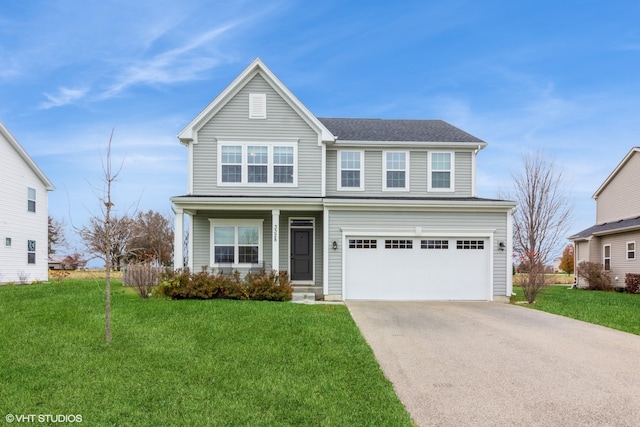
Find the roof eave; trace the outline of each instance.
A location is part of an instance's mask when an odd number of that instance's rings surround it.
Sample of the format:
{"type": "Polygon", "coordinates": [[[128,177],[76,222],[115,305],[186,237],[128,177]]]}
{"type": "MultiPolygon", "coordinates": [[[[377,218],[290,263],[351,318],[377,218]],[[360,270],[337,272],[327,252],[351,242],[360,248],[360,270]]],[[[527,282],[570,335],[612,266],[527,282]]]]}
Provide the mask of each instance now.
{"type": "Polygon", "coordinates": [[[632,147],[632,148],[617,166],[613,171],[605,180],[592,196],[593,199],[597,199],[600,194],[619,172],[629,160],[635,153],[640,153],[640,147],[632,147]]]}

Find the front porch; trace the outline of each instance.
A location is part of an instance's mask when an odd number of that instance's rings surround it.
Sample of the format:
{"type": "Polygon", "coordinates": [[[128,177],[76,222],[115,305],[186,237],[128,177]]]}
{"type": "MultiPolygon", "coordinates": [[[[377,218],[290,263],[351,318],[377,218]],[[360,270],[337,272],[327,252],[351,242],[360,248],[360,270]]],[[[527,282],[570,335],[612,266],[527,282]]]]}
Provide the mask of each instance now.
{"type": "Polygon", "coordinates": [[[174,264],[176,268],[187,267],[195,272],[203,268],[216,272],[220,271],[226,274],[237,270],[242,275],[263,268],[267,270],[287,271],[296,293],[313,293],[316,299],[322,299],[325,293],[323,285],[325,243],[322,205],[268,206],[243,205],[236,200],[235,205],[225,204],[193,206],[177,202],[175,197],[174,202],[175,221],[174,264]]]}

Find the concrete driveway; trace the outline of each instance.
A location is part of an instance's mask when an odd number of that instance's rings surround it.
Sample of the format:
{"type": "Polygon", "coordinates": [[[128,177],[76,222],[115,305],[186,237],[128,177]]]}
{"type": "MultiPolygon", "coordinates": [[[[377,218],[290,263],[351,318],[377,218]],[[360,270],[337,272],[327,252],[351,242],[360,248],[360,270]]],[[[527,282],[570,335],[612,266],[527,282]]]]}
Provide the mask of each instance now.
{"type": "Polygon", "coordinates": [[[640,336],[630,334],[522,307],[498,303],[452,302],[376,302],[350,301],[347,305],[363,335],[373,350],[386,376],[393,384],[399,397],[418,426],[496,426],[519,425],[564,426],[640,426],[640,336]]]}

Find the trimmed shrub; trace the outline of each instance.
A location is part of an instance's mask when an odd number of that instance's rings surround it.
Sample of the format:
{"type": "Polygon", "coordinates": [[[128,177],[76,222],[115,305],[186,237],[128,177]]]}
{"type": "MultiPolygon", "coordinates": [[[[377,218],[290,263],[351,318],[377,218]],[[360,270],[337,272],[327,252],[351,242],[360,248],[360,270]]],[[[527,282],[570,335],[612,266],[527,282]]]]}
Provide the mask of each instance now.
{"type": "Polygon", "coordinates": [[[611,285],[611,279],[608,272],[604,270],[603,264],[591,262],[583,262],[578,265],[577,275],[582,278],[585,279],[588,285],[586,289],[593,290],[611,291],[614,289],[611,285]]]}
{"type": "Polygon", "coordinates": [[[225,275],[220,272],[216,274],[209,273],[205,267],[201,272],[192,274],[188,269],[175,271],[168,269],[162,274],[161,282],[155,291],[160,295],[166,296],[172,299],[217,299],[254,300],[286,301],[291,300],[292,288],[287,273],[272,271],[268,274],[264,271],[256,274],[248,273],[243,280],[237,270],[231,275],[225,275]]]}
{"type": "Polygon", "coordinates": [[[627,293],[640,294],[640,274],[627,273],[626,275],[625,273],[625,279],[626,291],[627,293]]]}

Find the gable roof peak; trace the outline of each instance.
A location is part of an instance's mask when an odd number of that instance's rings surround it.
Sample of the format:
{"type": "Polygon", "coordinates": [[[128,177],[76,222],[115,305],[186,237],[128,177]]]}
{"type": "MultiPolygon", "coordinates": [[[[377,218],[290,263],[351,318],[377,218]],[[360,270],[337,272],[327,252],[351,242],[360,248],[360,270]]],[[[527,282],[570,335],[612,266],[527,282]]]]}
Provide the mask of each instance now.
{"type": "Polygon", "coordinates": [[[593,199],[597,199],[600,194],[615,177],[628,161],[632,158],[635,153],[640,153],[640,146],[633,146],[630,150],[625,156],[622,160],[605,180],[592,196],[593,199]]]}
{"type": "Polygon", "coordinates": [[[9,131],[1,121],[0,123],[0,133],[16,151],[19,155],[38,177],[44,185],[47,191],[51,191],[55,190],[55,186],[53,184],[26,151],[9,131]]]}
{"type": "Polygon", "coordinates": [[[264,63],[258,56],[221,92],[221,93],[198,114],[183,130],[178,133],[178,137],[183,144],[187,144],[194,140],[195,133],[214,115],[242,88],[257,74],[260,74],[275,91],[312,127],[319,131],[321,141],[334,141],[335,137],[331,133],[295,96],[277,77],[264,63]]]}

